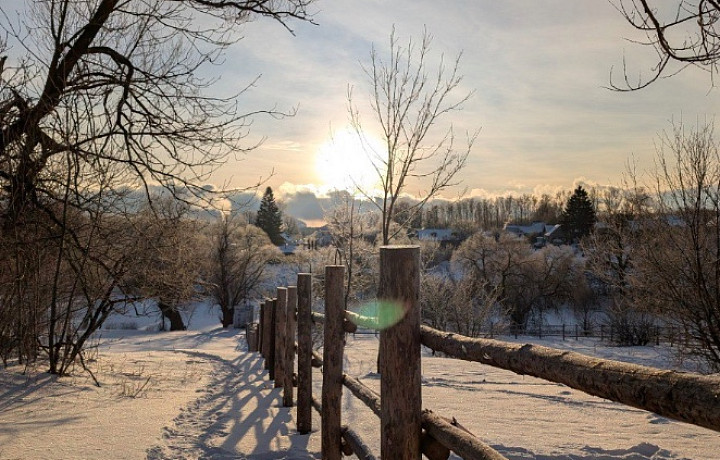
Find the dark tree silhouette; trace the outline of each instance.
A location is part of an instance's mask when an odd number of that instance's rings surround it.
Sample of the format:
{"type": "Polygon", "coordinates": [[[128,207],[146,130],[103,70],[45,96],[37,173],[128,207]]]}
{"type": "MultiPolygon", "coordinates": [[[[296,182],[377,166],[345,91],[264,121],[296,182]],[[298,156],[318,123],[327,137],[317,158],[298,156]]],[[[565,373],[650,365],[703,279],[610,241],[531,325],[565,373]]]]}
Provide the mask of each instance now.
{"type": "Polygon", "coordinates": [[[561,223],[566,229],[570,238],[574,240],[579,239],[590,234],[597,220],[594,207],[586,191],[579,185],[569,199],[565,208],[561,216],[561,223]]]}
{"type": "Polygon", "coordinates": [[[282,214],[277,205],[271,187],[267,187],[260,204],[255,223],[255,225],[265,231],[274,245],[283,245],[285,242],[281,234],[281,230],[283,222],[282,214]]]}

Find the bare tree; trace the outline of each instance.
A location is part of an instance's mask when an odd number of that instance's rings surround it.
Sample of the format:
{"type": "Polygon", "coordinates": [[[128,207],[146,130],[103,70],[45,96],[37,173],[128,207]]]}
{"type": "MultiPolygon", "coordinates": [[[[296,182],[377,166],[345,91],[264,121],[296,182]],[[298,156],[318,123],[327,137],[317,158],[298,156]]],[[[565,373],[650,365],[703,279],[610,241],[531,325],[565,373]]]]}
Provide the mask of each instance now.
{"type": "Polygon", "coordinates": [[[177,198],[189,201],[207,198],[210,193],[201,183],[230,156],[254,147],[244,143],[252,116],[262,112],[245,112],[237,108],[236,97],[213,97],[207,91],[213,80],[199,77],[200,68],[217,60],[241,36],[234,31],[238,25],[263,17],[275,20],[287,28],[289,19],[309,20],[307,8],[311,0],[249,1],[185,0],[36,0],[26,2],[28,14],[16,15],[6,3],[0,5],[0,153],[0,219],[3,253],[12,255],[2,267],[2,320],[13,326],[0,326],[0,347],[5,361],[11,354],[32,360],[39,346],[51,355],[51,372],[62,374],[74,361],[87,338],[114,308],[116,289],[129,281],[128,271],[140,268],[129,263],[132,245],[118,248],[138,234],[114,233],[130,216],[121,191],[140,188],[150,200],[152,187],[159,185],[177,198]]]}
{"type": "Polygon", "coordinates": [[[389,58],[385,61],[373,46],[369,66],[363,68],[369,80],[372,118],[377,125],[382,137],[384,151],[374,152],[365,135],[360,112],[353,98],[352,87],[348,90],[348,108],[351,122],[372,161],[380,183],[381,195],[376,201],[373,190],[360,190],[380,210],[382,222],[382,244],[388,244],[405,225],[392,232],[391,227],[397,204],[411,179],[421,179],[426,187],[410,209],[404,209],[409,223],[428,201],[446,188],[457,184],[456,175],[464,167],[477,133],[469,134],[466,145],[458,150],[452,125],[438,133],[439,124],[450,113],[461,109],[472,93],[461,94],[462,77],[459,73],[460,54],[447,66],[443,55],[435,73],[431,75],[429,59],[432,37],[425,31],[418,47],[411,39],[406,47],[400,44],[393,28],[390,38],[389,58]]]}
{"type": "Polygon", "coordinates": [[[21,362],[33,361],[41,350],[47,357],[50,372],[62,375],[74,366],[77,360],[84,366],[83,350],[89,339],[110,314],[130,299],[117,295],[137,243],[135,236],[126,230],[129,226],[126,214],[113,212],[113,202],[117,199],[101,181],[89,188],[80,187],[82,172],[71,161],[64,165],[54,165],[53,172],[59,181],[62,177],[61,171],[65,170],[65,181],[58,182],[57,187],[64,190],[63,201],[54,203],[44,199],[38,201],[41,208],[27,211],[23,214],[22,225],[15,225],[0,238],[3,256],[0,262],[2,307],[0,316],[0,353],[5,364],[13,355],[21,362]],[[68,204],[72,193],[84,199],[83,212],[68,204]]]}
{"type": "Polygon", "coordinates": [[[349,193],[341,191],[334,195],[332,208],[326,212],[325,218],[328,224],[332,240],[332,246],[336,249],[332,263],[345,265],[346,269],[345,304],[346,308],[354,301],[359,301],[373,296],[376,289],[378,269],[377,262],[377,254],[369,240],[374,240],[377,226],[373,215],[364,211],[362,202],[349,193]]]}
{"type": "Polygon", "coordinates": [[[220,307],[222,314],[221,322],[224,327],[228,327],[233,323],[234,311],[243,301],[248,299],[261,284],[266,274],[267,263],[274,258],[279,258],[281,254],[277,247],[273,245],[266,233],[261,229],[255,226],[242,223],[237,216],[223,216],[214,228],[213,235],[209,288],[209,292],[220,307]]]}
{"type": "Polygon", "coordinates": [[[477,281],[470,276],[465,276],[458,279],[453,278],[449,273],[425,273],[421,279],[421,304],[423,321],[434,328],[442,330],[453,330],[465,336],[474,337],[478,336],[488,325],[489,320],[496,307],[497,298],[493,289],[487,289],[483,286],[478,286],[477,281]]]}
{"type": "Polygon", "coordinates": [[[646,0],[617,0],[612,3],[632,27],[645,34],[647,40],[640,43],[651,48],[656,52],[657,60],[651,71],[651,77],[644,79],[640,78],[636,81],[630,81],[626,64],[624,65],[622,86],[610,81],[613,89],[624,91],[641,89],[648,86],[662,77],[677,73],[687,66],[692,65],[708,71],[713,81],[720,61],[720,4],[715,0],[679,0],[670,2],[646,0]],[[669,66],[674,61],[681,65],[680,69],[669,66]]]}
{"type": "Polygon", "coordinates": [[[629,181],[624,181],[622,188],[608,188],[601,196],[600,226],[582,242],[588,269],[597,281],[602,284],[604,294],[609,300],[606,311],[608,321],[613,330],[613,336],[616,342],[623,345],[644,345],[648,343],[652,330],[653,320],[647,307],[641,300],[645,295],[638,284],[640,254],[648,236],[648,225],[650,221],[651,201],[648,191],[638,183],[634,169],[630,169],[629,181]]]}
{"type": "Polygon", "coordinates": [[[203,229],[207,224],[189,216],[189,205],[170,196],[153,197],[152,205],[148,202],[134,220],[132,230],[137,237],[133,260],[123,283],[123,291],[139,298],[155,300],[163,319],[162,325],[164,330],[165,320],[169,321],[171,331],[183,330],[187,327],[181,313],[181,306],[186,302],[200,298],[202,284],[208,273],[207,243],[203,229]]]}
{"type": "Polygon", "coordinates": [[[12,24],[7,7],[1,7],[0,26],[26,54],[19,60],[6,58],[0,80],[0,178],[7,203],[4,217],[14,220],[41,195],[47,193],[45,172],[55,159],[68,154],[93,171],[111,166],[123,172],[125,184],[159,183],[172,192],[181,186],[198,196],[206,193],[200,182],[230,155],[253,147],[242,144],[253,114],[238,111],[235,97],[221,98],[209,96],[205,90],[213,81],[199,78],[198,69],[216,60],[225,48],[241,37],[232,31],[237,25],[261,17],[269,17],[283,23],[290,18],[308,19],[306,8],[310,0],[258,1],[181,0],[171,1],[102,0],[95,3],[75,0],[37,1],[30,5],[31,16],[12,24]]]}
{"type": "Polygon", "coordinates": [[[478,232],[463,242],[453,256],[453,261],[463,269],[467,277],[474,279],[473,298],[481,293],[489,298],[495,298],[509,318],[512,332],[524,331],[533,313],[542,321],[542,315],[546,309],[557,306],[571,297],[573,285],[582,271],[572,251],[567,247],[562,248],[550,246],[534,252],[527,241],[514,235],[504,234],[497,238],[478,232]]]}
{"type": "Polygon", "coordinates": [[[678,124],[662,138],[658,153],[658,170],[655,177],[657,198],[659,209],[647,233],[647,241],[642,245],[641,262],[642,277],[638,284],[643,300],[664,318],[683,329],[688,337],[689,352],[701,358],[712,371],[720,371],[720,265],[720,145],[714,136],[713,125],[708,124],[692,129],[678,124]]]}

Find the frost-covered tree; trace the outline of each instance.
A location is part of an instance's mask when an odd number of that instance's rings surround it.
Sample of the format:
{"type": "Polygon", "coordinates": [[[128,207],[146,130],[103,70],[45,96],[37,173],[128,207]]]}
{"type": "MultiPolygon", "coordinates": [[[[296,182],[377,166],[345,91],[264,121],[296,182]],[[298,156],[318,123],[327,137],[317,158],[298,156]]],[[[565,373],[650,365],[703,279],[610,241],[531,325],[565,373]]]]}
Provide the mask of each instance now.
{"type": "Polygon", "coordinates": [[[657,160],[658,170],[655,174],[656,197],[659,209],[653,222],[648,223],[647,237],[639,249],[639,270],[642,276],[637,280],[637,288],[642,290],[642,301],[664,318],[684,331],[688,339],[684,344],[689,352],[701,358],[710,370],[720,372],[720,265],[720,142],[715,137],[712,123],[693,128],[677,125],[661,138],[657,160]]]}
{"type": "Polygon", "coordinates": [[[224,328],[233,324],[234,309],[251,295],[260,285],[266,274],[266,267],[269,260],[279,255],[279,250],[273,246],[267,235],[260,229],[251,225],[243,225],[236,217],[226,216],[214,228],[211,260],[209,292],[220,307],[222,314],[221,322],[224,328]]]}

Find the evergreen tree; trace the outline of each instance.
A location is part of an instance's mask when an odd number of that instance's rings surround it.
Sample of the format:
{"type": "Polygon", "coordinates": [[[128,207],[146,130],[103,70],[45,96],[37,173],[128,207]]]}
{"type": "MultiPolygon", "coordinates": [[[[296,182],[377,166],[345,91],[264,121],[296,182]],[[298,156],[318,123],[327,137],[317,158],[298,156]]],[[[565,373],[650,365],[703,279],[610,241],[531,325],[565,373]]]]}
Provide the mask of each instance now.
{"type": "Polygon", "coordinates": [[[274,196],[271,187],[267,187],[260,204],[256,219],[255,224],[265,232],[273,243],[278,246],[286,243],[281,235],[281,229],[283,221],[281,212],[275,202],[274,196]]]}
{"type": "Polygon", "coordinates": [[[587,192],[579,185],[570,197],[562,214],[560,222],[563,227],[567,230],[568,237],[574,240],[579,239],[591,233],[597,219],[595,210],[587,192]]]}

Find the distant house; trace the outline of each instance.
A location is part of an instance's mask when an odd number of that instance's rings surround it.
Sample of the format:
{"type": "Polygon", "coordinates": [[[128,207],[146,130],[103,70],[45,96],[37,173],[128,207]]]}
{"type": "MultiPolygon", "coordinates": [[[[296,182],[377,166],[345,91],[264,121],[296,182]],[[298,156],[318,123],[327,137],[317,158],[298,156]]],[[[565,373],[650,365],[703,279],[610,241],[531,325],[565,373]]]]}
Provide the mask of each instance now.
{"type": "Polygon", "coordinates": [[[565,228],[564,229],[560,223],[556,225],[551,225],[548,230],[544,235],[545,241],[551,244],[558,245],[565,244],[573,238],[568,233],[565,228]]]}
{"type": "Polygon", "coordinates": [[[312,241],[315,247],[324,247],[328,246],[332,244],[332,236],[330,232],[329,227],[326,225],[317,230],[306,238],[308,241],[312,241]]]}
{"type": "Polygon", "coordinates": [[[506,224],[504,228],[506,232],[512,233],[518,236],[526,237],[529,236],[542,236],[552,229],[553,225],[549,225],[542,222],[534,222],[529,225],[524,225],[506,224]]]}
{"type": "Polygon", "coordinates": [[[440,243],[441,246],[451,245],[456,246],[462,241],[461,235],[457,232],[451,229],[442,229],[430,228],[426,229],[416,230],[415,235],[419,241],[432,241],[440,243]]]}

